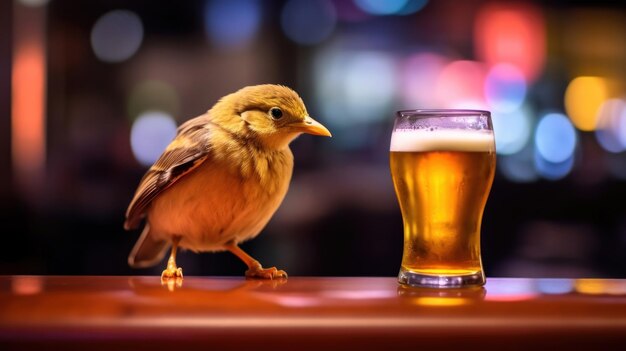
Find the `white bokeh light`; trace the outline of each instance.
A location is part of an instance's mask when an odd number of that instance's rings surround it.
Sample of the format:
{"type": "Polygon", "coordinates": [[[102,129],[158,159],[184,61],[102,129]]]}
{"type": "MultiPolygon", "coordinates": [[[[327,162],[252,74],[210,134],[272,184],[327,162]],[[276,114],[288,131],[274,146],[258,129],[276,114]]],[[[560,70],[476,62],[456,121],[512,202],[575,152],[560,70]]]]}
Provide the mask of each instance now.
{"type": "Polygon", "coordinates": [[[142,43],[144,30],[140,18],[133,12],[126,10],[113,10],[101,16],[94,25],[91,32],[91,44],[95,55],[101,60],[105,62],[116,63],[126,60],[135,54],[142,43]]]}
{"type": "Polygon", "coordinates": [[[394,58],[389,54],[378,52],[350,52],[338,50],[330,50],[317,58],[315,67],[316,73],[315,87],[317,102],[330,126],[339,128],[352,127],[362,124],[388,118],[391,104],[395,95],[397,83],[396,67],[394,58]]]}
{"type": "Polygon", "coordinates": [[[532,125],[532,120],[530,114],[526,108],[522,108],[509,113],[493,112],[492,117],[497,153],[501,155],[509,155],[517,153],[527,145],[531,137],[532,125]]]}
{"type": "Polygon", "coordinates": [[[349,113],[355,117],[359,116],[363,119],[368,120],[375,120],[380,119],[384,108],[392,101],[395,93],[396,82],[395,65],[393,60],[389,55],[382,53],[370,52],[356,55],[345,71],[345,91],[349,113]]]}

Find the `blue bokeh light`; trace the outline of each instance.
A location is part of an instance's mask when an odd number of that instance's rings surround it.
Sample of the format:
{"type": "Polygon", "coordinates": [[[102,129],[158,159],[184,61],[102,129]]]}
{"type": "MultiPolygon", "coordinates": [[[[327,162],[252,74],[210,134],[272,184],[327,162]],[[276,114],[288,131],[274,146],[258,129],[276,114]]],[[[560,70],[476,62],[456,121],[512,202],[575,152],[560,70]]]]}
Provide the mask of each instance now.
{"type": "Polygon", "coordinates": [[[492,117],[497,153],[501,155],[509,155],[517,153],[525,147],[530,140],[532,128],[532,120],[530,114],[526,108],[522,108],[509,113],[499,112],[492,113],[492,117]]]}
{"type": "Polygon", "coordinates": [[[260,26],[261,20],[261,6],[258,0],[213,0],[207,2],[204,13],[205,27],[207,34],[213,42],[223,47],[233,48],[243,46],[251,41],[256,34],[260,26]]]}
{"type": "Polygon", "coordinates": [[[332,34],[337,22],[337,14],[334,5],[328,0],[308,1],[310,0],[289,0],[284,6],[281,15],[281,23],[283,31],[288,38],[299,44],[306,45],[312,45],[317,44],[328,38],[332,34]]]}
{"type": "Polygon", "coordinates": [[[514,66],[507,64],[498,64],[489,70],[485,80],[485,97],[492,111],[505,112],[510,112],[519,109],[526,97],[527,85],[522,72],[514,66]]]}
{"type": "Polygon", "coordinates": [[[574,162],[574,155],[572,155],[567,159],[563,161],[559,162],[551,162],[542,157],[541,153],[535,152],[535,167],[539,175],[544,178],[550,180],[558,180],[563,178],[569,174],[573,168],[574,162]]]}
{"type": "Polygon", "coordinates": [[[131,145],[132,151],[136,159],[143,165],[148,166],[153,164],[158,158],[175,136],[177,127],[173,117],[165,112],[159,111],[147,111],[138,116],[133,124],[131,130],[131,145]]]}
{"type": "Polygon", "coordinates": [[[557,164],[572,158],[577,142],[577,137],[575,129],[569,120],[565,115],[558,113],[551,113],[546,115],[539,121],[535,134],[535,143],[536,149],[540,157],[546,161],[557,164]]]}
{"type": "Polygon", "coordinates": [[[498,166],[497,168],[504,177],[513,182],[520,183],[527,183],[535,181],[539,178],[539,176],[535,168],[533,147],[531,145],[527,145],[523,150],[513,155],[501,156],[498,159],[498,166]]]}
{"type": "Polygon", "coordinates": [[[595,134],[596,139],[599,145],[605,150],[612,153],[617,153],[621,152],[625,150],[625,146],[621,142],[616,134],[614,130],[606,129],[596,129],[595,134]]]}
{"type": "Polygon", "coordinates": [[[397,12],[398,15],[409,15],[417,12],[424,8],[427,4],[429,0],[408,0],[404,6],[398,11],[397,12]]]}
{"type": "Polygon", "coordinates": [[[377,0],[354,0],[354,3],[365,12],[376,15],[389,15],[398,13],[402,11],[409,2],[408,0],[383,0],[385,1],[377,0]]]}

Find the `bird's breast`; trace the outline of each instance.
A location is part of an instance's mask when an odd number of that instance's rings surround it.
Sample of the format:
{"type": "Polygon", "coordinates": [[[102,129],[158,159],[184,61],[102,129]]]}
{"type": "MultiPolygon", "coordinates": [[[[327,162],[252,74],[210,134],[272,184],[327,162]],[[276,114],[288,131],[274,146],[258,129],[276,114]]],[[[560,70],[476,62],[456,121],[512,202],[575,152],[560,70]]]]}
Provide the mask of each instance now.
{"type": "Polygon", "coordinates": [[[238,160],[226,159],[215,159],[207,161],[195,170],[182,178],[155,199],[148,212],[148,219],[155,236],[167,239],[175,235],[182,236],[180,246],[196,251],[213,251],[222,250],[225,243],[231,241],[240,242],[255,236],[262,230],[281,203],[287,191],[293,167],[293,160],[290,152],[283,155],[257,155],[257,160],[251,160],[244,157],[238,160]]]}

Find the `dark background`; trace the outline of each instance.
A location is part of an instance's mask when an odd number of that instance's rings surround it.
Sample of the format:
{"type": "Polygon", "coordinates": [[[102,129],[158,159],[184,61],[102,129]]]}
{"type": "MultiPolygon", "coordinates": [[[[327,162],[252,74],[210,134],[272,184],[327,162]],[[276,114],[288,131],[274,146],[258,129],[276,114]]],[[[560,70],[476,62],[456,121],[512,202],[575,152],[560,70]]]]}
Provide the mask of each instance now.
{"type": "MultiPolygon", "coordinates": [[[[389,139],[395,110],[413,108],[478,107],[493,110],[497,134],[507,132],[523,141],[518,151],[498,155],[497,174],[484,216],[482,234],[483,263],[488,276],[566,277],[626,277],[626,5],[617,1],[572,1],[506,2],[434,0],[405,2],[405,14],[369,14],[363,1],[340,0],[314,1],[109,1],[1,1],[0,6],[0,229],[3,239],[0,274],[110,275],[131,274],[159,274],[163,267],[133,271],[125,260],[139,233],[123,231],[124,212],[147,165],[137,161],[129,140],[134,123],[145,111],[162,111],[179,124],[208,110],[217,99],[246,85],[269,83],[286,84],[301,94],[311,115],[329,127],[334,136],[331,140],[304,135],[292,144],[296,162],[291,188],[281,208],[259,237],[241,246],[267,266],[275,265],[292,275],[357,276],[392,276],[398,273],[402,248],[402,221],[388,170],[389,139]],[[477,37],[482,24],[495,21],[490,8],[537,19],[522,23],[520,31],[533,33],[527,43],[541,54],[534,75],[517,66],[524,79],[501,87],[501,100],[523,103],[524,119],[530,127],[526,134],[493,104],[482,91],[486,72],[494,66],[493,59],[481,54],[480,45],[495,45],[477,37]],[[575,146],[565,162],[549,163],[536,147],[539,138],[548,138],[554,152],[569,147],[560,129],[547,136],[537,132],[539,123],[549,112],[568,117],[582,107],[565,105],[564,97],[575,78],[589,76],[607,84],[603,99],[612,99],[614,124],[599,131],[575,129],[575,146]],[[96,23],[112,10],[132,11],[142,22],[141,44],[130,56],[113,62],[97,55],[93,46],[96,23]],[[27,80],[25,89],[15,85],[18,46],[32,39],[43,51],[43,83],[27,80]],[[462,70],[445,85],[439,81],[442,68],[423,66],[426,55],[435,55],[439,62],[469,61],[484,74],[475,81],[462,70]],[[15,148],[29,148],[15,135],[39,128],[33,121],[16,131],[13,127],[22,119],[44,120],[42,149],[17,158],[15,148]],[[15,112],[17,93],[32,98],[26,105],[42,106],[43,115],[21,115],[15,112]],[[468,105],[463,96],[476,90],[479,99],[468,105]],[[31,94],[38,86],[46,90],[43,100],[31,94]],[[459,93],[449,92],[459,86],[467,87],[459,93]],[[526,91],[522,97],[516,92],[521,85],[526,91]],[[607,142],[606,133],[617,136],[607,142]],[[37,164],[36,152],[44,156],[37,164]]],[[[199,254],[184,252],[178,256],[186,275],[241,275],[246,267],[229,253],[199,254]]],[[[105,30],[110,50],[117,51],[132,34],[121,24],[105,30]]],[[[597,86],[582,85],[582,96],[595,96],[597,86]]],[[[530,52],[523,50],[519,57],[522,66],[530,52]]],[[[505,22],[502,33],[515,26],[505,22]]]]}

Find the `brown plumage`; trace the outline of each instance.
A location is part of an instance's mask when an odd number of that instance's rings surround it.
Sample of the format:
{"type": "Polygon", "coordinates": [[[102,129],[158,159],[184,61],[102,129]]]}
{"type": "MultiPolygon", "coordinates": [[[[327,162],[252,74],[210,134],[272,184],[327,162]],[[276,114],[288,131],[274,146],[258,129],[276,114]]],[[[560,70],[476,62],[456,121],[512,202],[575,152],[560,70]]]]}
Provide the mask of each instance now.
{"type": "Polygon", "coordinates": [[[287,191],[293,167],[293,157],[288,144],[301,133],[330,136],[330,132],[323,126],[309,117],[302,99],[291,89],[277,85],[258,85],[244,88],[221,99],[205,114],[190,120],[179,127],[177,135],[154,165],[145,174],[128,208],[124,227],[128,230],[137,228],[145,217],[147,223],[129,258],[129,264],[134,267],[144,267],[156,264],[163,258],[169,246],[173,244],[170,259],[162,278],[182,277],[182,270],[176,266],[175,257],[178,246],[198,252],[229,250],[243,260],[248,267],[247,277],[270,278],[286,277],[286,273],[275,268],[263,269],[259,263],[240,249],[238,244],[258,235],[281,203],[287,191]]]}

